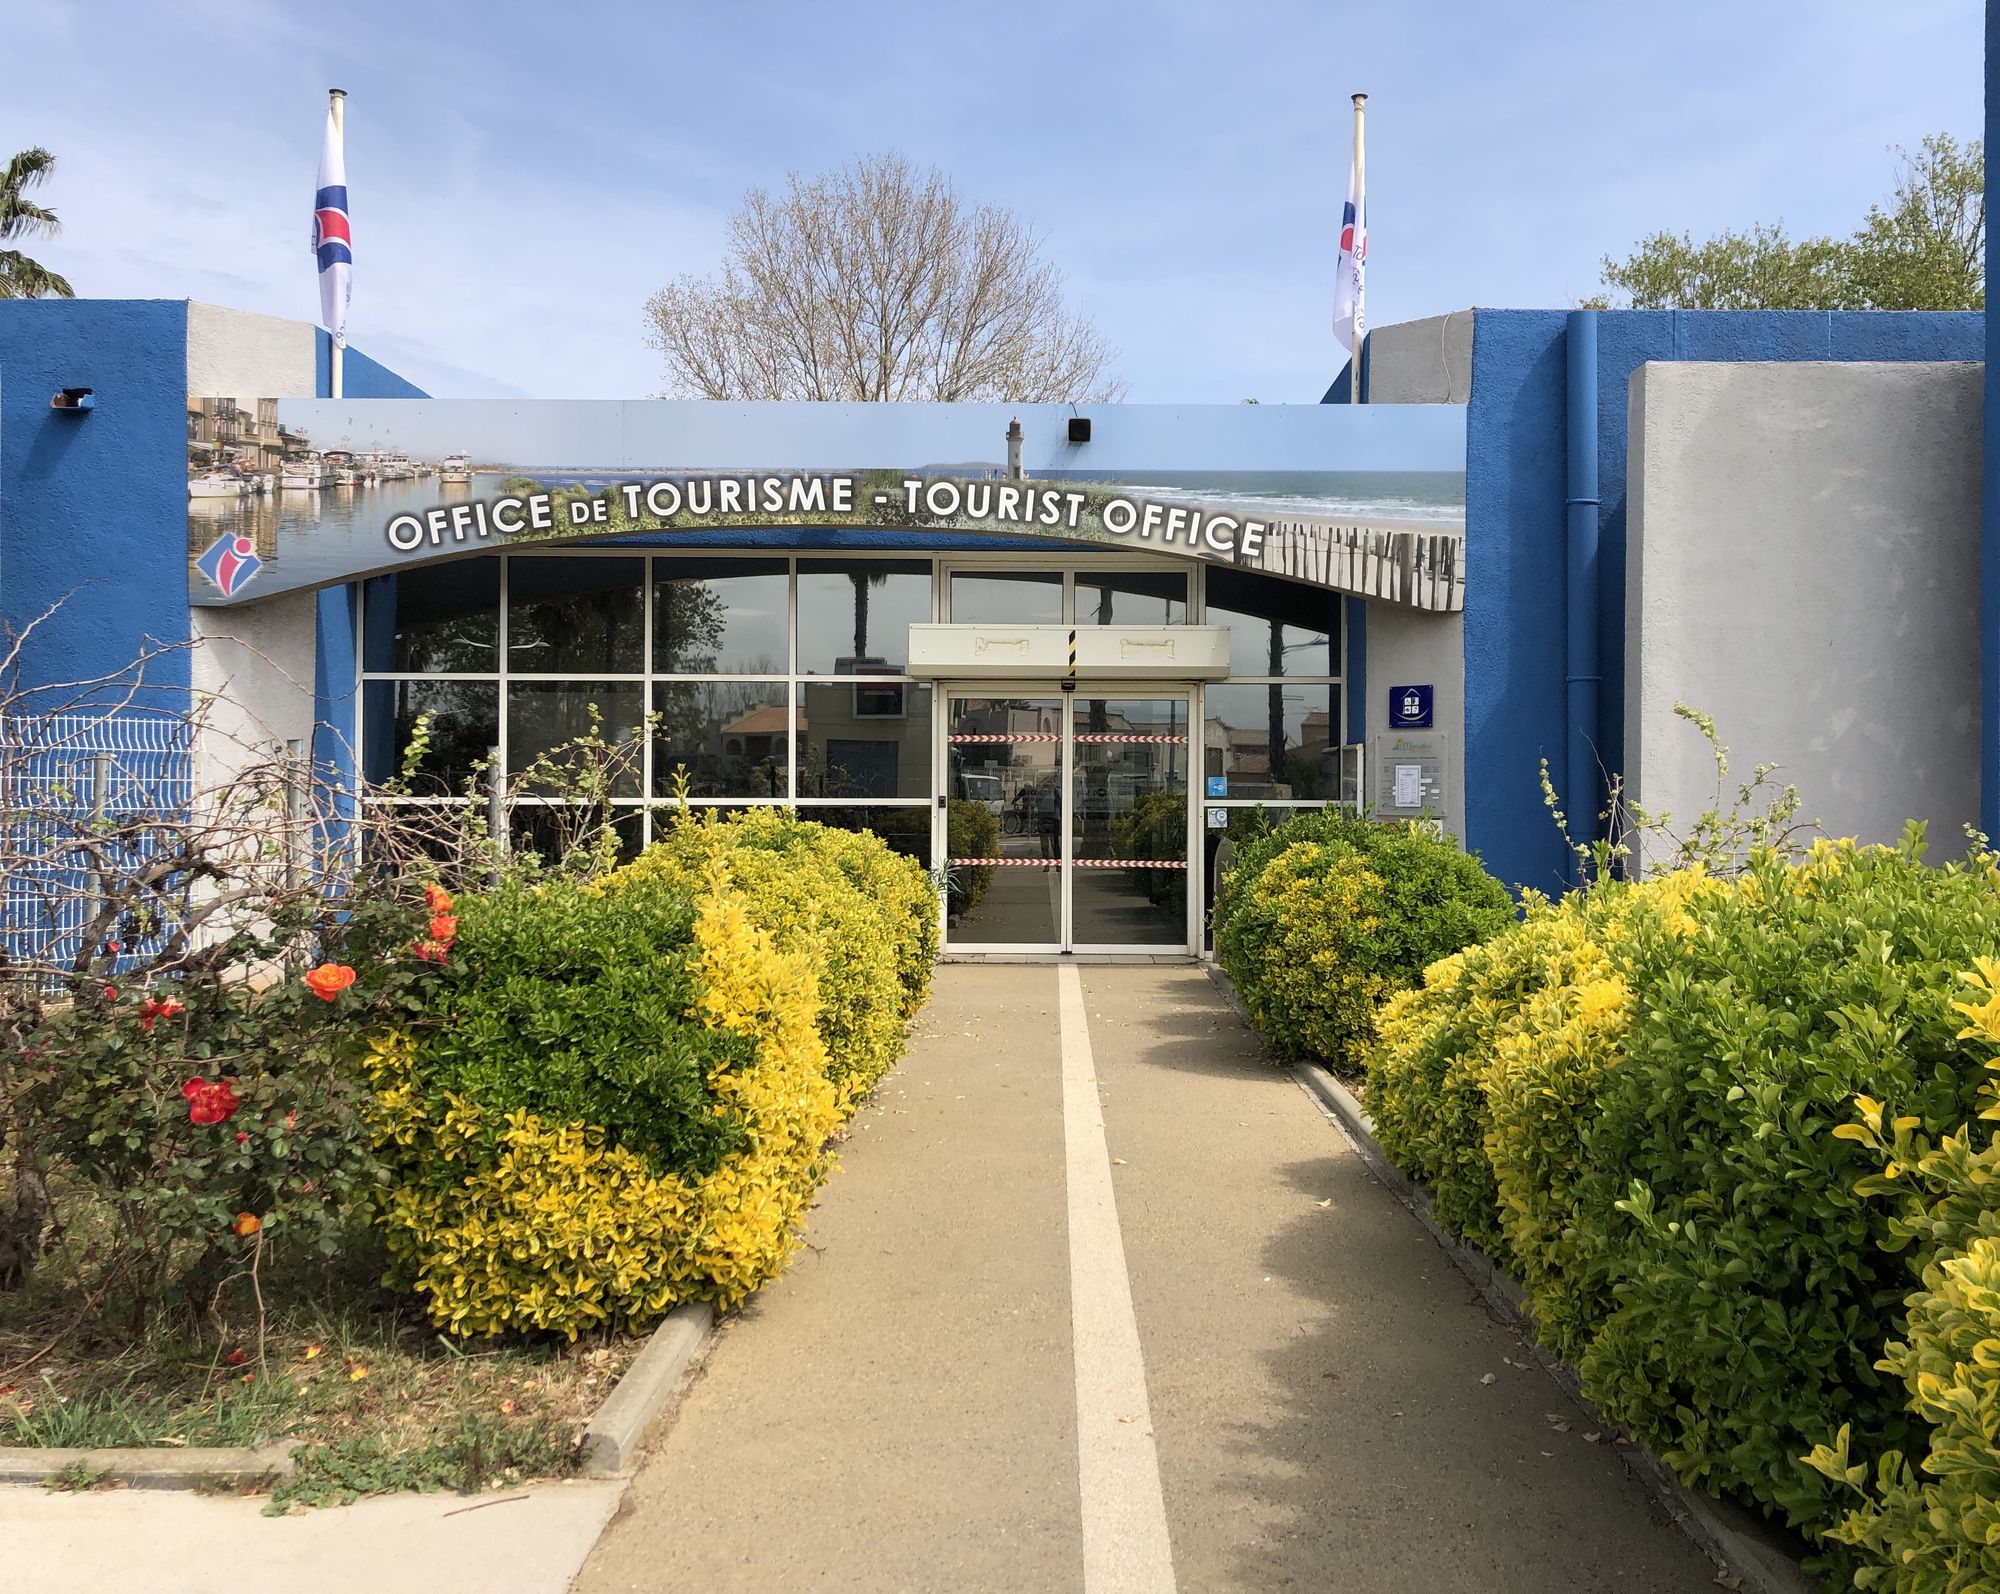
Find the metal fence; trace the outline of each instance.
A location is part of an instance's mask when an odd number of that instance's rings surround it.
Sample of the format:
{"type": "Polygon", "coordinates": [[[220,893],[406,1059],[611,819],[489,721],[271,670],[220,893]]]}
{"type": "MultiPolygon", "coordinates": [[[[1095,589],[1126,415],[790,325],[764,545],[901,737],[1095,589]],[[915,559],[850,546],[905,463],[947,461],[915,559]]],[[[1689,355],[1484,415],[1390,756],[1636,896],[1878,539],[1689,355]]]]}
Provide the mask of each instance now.
{"type": "MultiPolygon", "coordinates": [[[[0,717],[0,849],[4,849],[5,877],[0,898],[0,943],[10,964],[46,967],[74,962],[84,928],[100,903],[106,877],[127,878],[159,854],[158,828],[185,818],[193,799],[194,774],[190,729],[184,720],[139,712],[0,717]],[[96,856],[82,843],[94,839],[96,856]]],[[[171,925],[120,925],[120,969],[152,952],[171,925]]]]}

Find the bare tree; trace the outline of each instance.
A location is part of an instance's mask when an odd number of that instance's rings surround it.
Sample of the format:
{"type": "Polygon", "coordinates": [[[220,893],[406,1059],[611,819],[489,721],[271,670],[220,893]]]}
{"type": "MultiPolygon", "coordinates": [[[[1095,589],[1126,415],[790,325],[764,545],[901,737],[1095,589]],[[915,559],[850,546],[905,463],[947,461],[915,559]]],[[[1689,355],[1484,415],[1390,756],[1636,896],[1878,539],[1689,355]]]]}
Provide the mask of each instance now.
{"type": "Polygon", "coordinates": [[[938,169],[919,172],[899,155],[871,157],[807,182],[794,173],[780,195],[754,188],[730,223],[728,253],[712,277],[683,276],[647,301],[648,342],[665,357],[670,395],[723,400],[974,401],[1109,401],[1122,397],[1123,385],[1106,374],[1115,353],[1089,322],[1066,307],[1061,270],[1041,257],[1042,239],[1010,209],[965,203],[938,169]]]}

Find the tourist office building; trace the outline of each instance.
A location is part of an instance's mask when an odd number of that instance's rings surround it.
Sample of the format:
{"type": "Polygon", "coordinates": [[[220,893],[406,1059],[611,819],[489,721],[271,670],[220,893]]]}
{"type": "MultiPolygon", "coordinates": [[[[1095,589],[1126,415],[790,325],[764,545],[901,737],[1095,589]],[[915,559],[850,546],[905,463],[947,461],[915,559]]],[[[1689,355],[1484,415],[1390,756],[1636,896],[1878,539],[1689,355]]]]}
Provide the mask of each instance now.
{"type": "Polygon", "coordinates": [[[188,302],[0,302],[0,619],[31,632],[17,663],[26,683],[106,676],[153,647],[145,703],[205,696],[219,734],[184,753],[211,780],[240,746],[294,744],[363,804],[487,802],[500,782],[519,842],[534,843],[559,796],[525,779],[538,759],[589,733],[626,748],[609,796],[622,846],[641,848],[675,809],[774,807],[878,834],[935,871],[947,954],[1201,956],[1219,859],[1262,825],[1326,804],[1443,826],[1513,887],[1561,890],[1575,864],[1544,803],[1544,773],[1579,831],[1615,775],[1649,807],[1691,815],[1714,800],[1714,768],[1676,704],[1713,714],[1741,763],[1777,762],[1830,831],[1889,840],[1912,815],[1952,836],[1978,809],[1979,316],[1471,312],[1372,333],[1356,405],[1343,376],[1321,405],[867,405],[436,401],[350,349],[335,400],[323,332],[188,302]]]}

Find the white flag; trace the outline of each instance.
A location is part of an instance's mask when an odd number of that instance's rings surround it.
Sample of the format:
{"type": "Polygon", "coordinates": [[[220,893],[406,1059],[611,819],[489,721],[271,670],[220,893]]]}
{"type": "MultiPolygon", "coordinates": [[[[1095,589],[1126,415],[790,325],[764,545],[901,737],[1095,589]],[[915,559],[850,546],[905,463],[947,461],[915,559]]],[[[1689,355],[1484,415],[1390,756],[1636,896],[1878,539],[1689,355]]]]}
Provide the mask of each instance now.
{"type": "Polygon", "coordinates": [[[345,345],[345,329],[351,293],[352,254],[342,134],[329,107],[315,195],[312,247],[317,259],[322,321],[337,345],[345,345]]]}
{"type": "Polygon", "coordinates": [[[1365,262],[1367,246],[1364,165],[1358,130],[1348,194],[1343,213],[1338,252],[1333,326],[1337,339],[1357,356],[1357,329],[1363,319],[1365,262]]]}

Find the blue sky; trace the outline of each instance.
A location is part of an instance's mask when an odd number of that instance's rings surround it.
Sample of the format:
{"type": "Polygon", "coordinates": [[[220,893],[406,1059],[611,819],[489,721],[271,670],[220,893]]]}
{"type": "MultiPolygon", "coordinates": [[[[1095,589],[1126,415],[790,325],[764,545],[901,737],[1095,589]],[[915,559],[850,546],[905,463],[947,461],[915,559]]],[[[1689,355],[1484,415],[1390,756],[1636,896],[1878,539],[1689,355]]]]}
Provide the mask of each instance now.
{"type": "Polygon", "coordinates": [[[439,396],[643,397],[660,388],[659,359],[643,342],[642,301],[669,276],[715,265],[727,217],[745,190],[888,148],[947,170],[967,197],[1013,206],[1040,228],[1078,303],[1117,347],[1129,398],[1154,402],[1315,399],[1345,358],[1329,332],[1334,236],[1347,176],[1350,91],[1370,92],[1371,325],[1475,305],[1566,306],[1595,287],[1598,259],[1661,225],[1698,232],[1779,219],[1796,231],[1848,231],[1894,181],[1889,145],[1981,130],[1982,8],[1970,0],[1691,0],[1671,8],[1576,2],[1258,4],[829,3],[275,6],[202,0],[147,7],[0,0],[0,32],[12,57],[0,110],[0,155],[37,142],[55,151],[62,238],[33,251],[89,295],[187,297],[310,320],[317,308],[306,235],[326,86],[350,90],[348,164],[357,257],[351,340],[439,396]]]}

